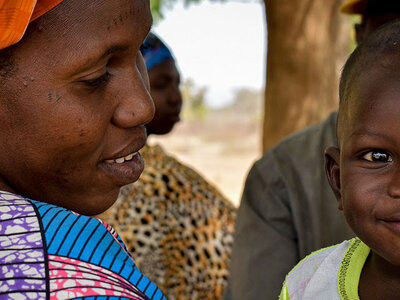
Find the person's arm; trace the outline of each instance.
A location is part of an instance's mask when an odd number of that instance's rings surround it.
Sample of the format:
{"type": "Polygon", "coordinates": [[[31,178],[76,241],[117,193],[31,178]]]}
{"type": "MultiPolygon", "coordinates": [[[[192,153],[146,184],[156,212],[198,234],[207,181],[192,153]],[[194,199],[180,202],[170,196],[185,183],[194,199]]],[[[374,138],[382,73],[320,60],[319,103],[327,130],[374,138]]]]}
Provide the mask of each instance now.
{"type": "Polygon", "coordinates": [[[270,156],[263,158],[263,164],[256,163],[251,170],[247,178],[237,218],[234,246],[231,263],[231,270],[229,282],[229,290],[225,296],[229,299],[278,299],[286,275],[299,260],[297,244],[297,237],[293,222],[290,205],[288,199],[287,187],[281,177],[275,158],[270,156]],[[268,169],[264,169],[267,164],[268,169]]]}

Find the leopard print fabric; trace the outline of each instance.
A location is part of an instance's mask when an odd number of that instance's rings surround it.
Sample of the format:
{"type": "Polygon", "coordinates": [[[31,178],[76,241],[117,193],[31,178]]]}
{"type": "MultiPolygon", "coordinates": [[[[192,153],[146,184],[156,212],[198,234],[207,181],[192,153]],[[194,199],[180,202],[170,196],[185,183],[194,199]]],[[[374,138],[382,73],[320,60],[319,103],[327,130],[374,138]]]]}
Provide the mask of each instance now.
{"type": "Polygon", "coordinates": [[[227,284],[228,269],[233,241],[236,208],[198,174],[172,157],[165,154],[160,146],[147,146],[141,152],[146,164],[145,169],[138,182],[122,188],[119,198],[115,205],[104,213],[100,217],[115,228],[128,247],[142,272],[152,280],[164,293],[168,299],[220,299],[227,284]]]}

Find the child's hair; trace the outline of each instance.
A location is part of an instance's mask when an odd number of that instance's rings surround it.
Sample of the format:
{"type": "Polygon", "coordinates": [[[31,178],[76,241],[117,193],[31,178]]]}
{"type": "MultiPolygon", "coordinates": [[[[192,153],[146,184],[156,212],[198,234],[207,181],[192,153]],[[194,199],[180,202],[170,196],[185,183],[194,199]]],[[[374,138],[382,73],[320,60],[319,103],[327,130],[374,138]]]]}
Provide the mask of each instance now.
{"type": "Polygon", "coordinates": [[[340,80],[339,89],[339,101],[338,133],[346,115],[345,111],[348,104],[355,95],[354,90],[358,85],[363,77],[370,72],[380,72],[394,76],[400,76],[400,18],[382,26],[366,38],[354,51],[347,60],[343,68],[340,80]]]}

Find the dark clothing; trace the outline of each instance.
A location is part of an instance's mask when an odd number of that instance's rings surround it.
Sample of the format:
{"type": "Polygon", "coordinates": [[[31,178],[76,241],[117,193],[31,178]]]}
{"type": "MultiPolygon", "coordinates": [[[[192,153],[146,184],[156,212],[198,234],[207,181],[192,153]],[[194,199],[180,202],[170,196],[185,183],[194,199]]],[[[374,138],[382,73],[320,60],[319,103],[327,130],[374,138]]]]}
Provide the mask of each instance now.
{"type": "Polygon", "coordinates": [[[327,246],[336,244],[354,236],[337,207],[337,202],[326,178],[324,167],[324,150],[330,146],[337,145],[336,138],[336,121],[337,113],[332,113],[324,122],[301,131],[287,138],[265,153],[263,157],[254,164],[247,177],[236,224],[236,232],[231,263],[231,271],[228,288],[225,299],[278,299],[279,294],[286,274],[304,257],[314,251],[327,246]]]}

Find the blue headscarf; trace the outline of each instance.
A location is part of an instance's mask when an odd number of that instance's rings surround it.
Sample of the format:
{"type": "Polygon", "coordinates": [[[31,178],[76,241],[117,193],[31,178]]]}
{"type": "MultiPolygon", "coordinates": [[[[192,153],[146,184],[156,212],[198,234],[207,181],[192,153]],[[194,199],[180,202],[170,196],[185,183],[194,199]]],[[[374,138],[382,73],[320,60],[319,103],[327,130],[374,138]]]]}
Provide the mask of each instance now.
{"type": "Polygon", "coordinates": [[[170,59],[175,60],[171,52],[163,42],[153,33],[149,33],[143,44],[140,49],[145,61],[147,69],[148,70],[157,65],[165,61],[170,59]]]}

